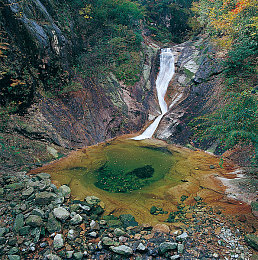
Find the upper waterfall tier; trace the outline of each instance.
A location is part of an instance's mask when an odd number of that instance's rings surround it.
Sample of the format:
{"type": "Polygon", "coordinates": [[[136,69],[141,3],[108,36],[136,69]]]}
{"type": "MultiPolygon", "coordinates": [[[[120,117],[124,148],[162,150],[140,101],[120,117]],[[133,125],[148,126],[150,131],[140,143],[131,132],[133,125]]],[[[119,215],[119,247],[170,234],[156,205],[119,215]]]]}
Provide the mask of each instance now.
{"type": "Polygon", "coordinates": [[[166,94],[169,83],[173,76],[175,71],[174,58],[173,52],[170,48],[166,48],[161,50],[160,61],[160,69],[156,82],[156,87],[159,105],[161,110],[161,113],[147,129],[140,135],[136,137],[135,137],[131,139],[137,140],[141,140],[149,138],[151,138],[156,130],[162,118],[168,110],[168,107],[166,102],[164,98],[165,98],[165,94],[166,94]]]}

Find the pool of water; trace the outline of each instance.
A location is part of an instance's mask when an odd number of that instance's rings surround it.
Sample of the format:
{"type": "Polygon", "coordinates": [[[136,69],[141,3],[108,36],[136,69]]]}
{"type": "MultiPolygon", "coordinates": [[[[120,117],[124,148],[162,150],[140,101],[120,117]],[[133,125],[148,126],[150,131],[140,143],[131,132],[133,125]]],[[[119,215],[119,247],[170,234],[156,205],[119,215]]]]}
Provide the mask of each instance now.
{"type": "Polygon", "coordinates": [[[168,144],[162,141],[151,139],[137,141],[123,137],[93,146],[75,151],[68,156],[55,162],[33,171],[31,173],[43,172],[47,172],[51,174],[52,181],[58,186],[64,184],[69,185],[72,191],[72,194],[75,199],[83,199],[89,195],[94,195],[100,198],[104,202],[106,214],[112,213],[116,215],[128,213],[133,214],[138,222],[146,222],[155,223],[166,220],[168,216],[164,215],[154,216],[150,214],[150,207],[155,206],[161,208],[166,211],[176,210],[176,206],[182,195],[187,195],[189,204],[197,194],[211,201],[217,201],[223,197],[224,187],[219,185],[219,181],[214,178],[214,174],[219,175],[225,174],[229,171],[231,166],[225,164],[223,168],[219,168],[219,158],[201,151],[192,151],[188,149],[168,144]],[[215,169],[209,167],[214,164],[215,169]]]}

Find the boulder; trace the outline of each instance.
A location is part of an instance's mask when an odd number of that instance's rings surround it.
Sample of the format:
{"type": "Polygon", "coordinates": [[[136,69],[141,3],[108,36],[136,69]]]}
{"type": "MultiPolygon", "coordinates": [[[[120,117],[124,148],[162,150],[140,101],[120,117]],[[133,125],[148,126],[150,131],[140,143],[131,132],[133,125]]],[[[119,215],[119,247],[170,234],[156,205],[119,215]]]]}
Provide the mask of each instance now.
{"type": "Polygon", "coordinates": [[[163,254],[167,252],[168,251],[177,249],[178,244],[176,243],[168,242],[164,242],[160,244],[159,249],[160,254],[163,254]]]}
{"type": "Polygon", "coordinates": [[[36,215],[30,215],[26,220],[26,224],[32,227],[38,227],[43,225],[43,222],[41,217],[36,215]]]}
{"type": "Polygon", "coordinates": [[[130,226],[138,226],[138,222],[136,222],[134,216],[133,216],[130,214],[122,214],[124,215],[120,215],[119,218],[123,224],[123,227],[126,228],[130,226]]]}
{"type": "Polygon", "coordinates": [[[63,247],[64,246],[64,242],[63,237],[61,234],[56,234],[54,238],[53,245],[55,250],[57,250],[63,247]]]}
{"type": "Polygon", "coordinates": [[[37,193],[35,199],[35,203],[40,205],[44,205],[49,204],[49,203],[57,198],[57,195],[55,193],[49,192],[44,191],[44,192],[37,193]]]}
{"type": "Polygon", "coordinates": [[[123,245],[119,246],[116,247],[112,246],[110,248],[114,253],[126,256],[132,255],[133,253],[132,247],[131,249],[130,247],[123,245]]]}
{"type": "Polygon", "coordinates": [[[246,242],[253,248],[257,251],[258,251],[258,237],[256,235],[252,234],[247,234],[245,237],[246,242]]]}
{"type": "Polygon", "coordinates": [[[71,193],[71,189],[66,185],[62,185],[59,189],[59,191],[62,195],[63,196],[66,198],[69,198],[71,193]]]}
{"type": "Polygon", "coordinates": [[[60,221],[64,221],[70,217],[70,214],[65,208],[61,207],[57,207],[59,208],[55,208],[53,211],[53,213],[56,218],[62,220],[60,221]]]}

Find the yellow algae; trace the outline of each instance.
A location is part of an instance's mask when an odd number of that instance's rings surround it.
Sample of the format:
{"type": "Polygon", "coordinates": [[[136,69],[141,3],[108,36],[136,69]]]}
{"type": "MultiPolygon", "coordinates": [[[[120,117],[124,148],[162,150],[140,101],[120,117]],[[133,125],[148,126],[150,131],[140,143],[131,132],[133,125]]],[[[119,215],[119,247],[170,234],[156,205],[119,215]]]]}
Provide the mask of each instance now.
{"type": "Polygon", "coordinates": [[[83,199],[88,195],[94,195],[100,198],[105,204],[105,214],[113,213],[114,215],[127,214],[133,214],[138,222],[147,222],[153,224],[165,221],[169,215],[150,215],[150,207],[155,206],[169,212],[174,210],[182,195],[188,195],[186,203],[190,204],[194,202],[194,197],[198,195],[211,204],[222,206],[227,210],[233,211],[228,207],[235,207],[237,204],[228,204],[229,201],[224,194],[225,188],[214,176],[226,176],[228,172],[232,171],[232,166],[224,162],[223,168],[219,168],[219,158],[199,150],[193,151],[186,148],[168,144],[162,141],[152,139],[136,141],[123,137],[117,139],[86,148],[73,152],[68,156],[51,164],[32,171],[32,173],[43,172],[47,172],[51,174],[51,178],[53,182],[59,185],[68,184],[72,191],[72,196],[76,199],[83,199]],[[114,170],[120,167],[126,172],[133,170],[135,168],[151,164],[155,170],[152,180],[149,184],[139,189],[124,193],[113,193],[96,187],[97,175],[96,170],[108,162],[114,170]],[[210,165],[214,165],[216,169],[210,169],[210,165]]]}

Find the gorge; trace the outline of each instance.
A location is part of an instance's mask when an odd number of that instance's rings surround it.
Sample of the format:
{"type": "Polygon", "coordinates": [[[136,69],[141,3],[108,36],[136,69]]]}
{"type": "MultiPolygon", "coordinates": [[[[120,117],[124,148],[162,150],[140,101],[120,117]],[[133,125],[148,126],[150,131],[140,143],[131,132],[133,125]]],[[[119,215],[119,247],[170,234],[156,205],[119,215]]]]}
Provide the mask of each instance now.
{"type": "Polygon", "coordinates": [[[256,67],[257,41],[254,0],[215,1],[155,0],[1,0],[0,5],[0,259],[55,259],[162,259],[231,259],[254,260],[257,256],[257,219],[258,215],[257,196],[257,87],[256,67]]]}

